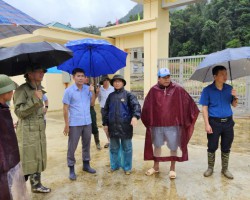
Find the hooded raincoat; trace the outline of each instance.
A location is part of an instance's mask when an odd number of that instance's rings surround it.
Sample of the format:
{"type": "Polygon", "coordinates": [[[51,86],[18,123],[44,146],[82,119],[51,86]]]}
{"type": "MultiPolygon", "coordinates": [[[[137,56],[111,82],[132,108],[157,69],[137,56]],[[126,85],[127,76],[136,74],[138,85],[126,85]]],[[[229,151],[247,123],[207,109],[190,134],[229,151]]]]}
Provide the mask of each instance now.
{"type": "Polygon", "coordinates": [[[45,171],[47,159],[46,146],[45,124],[44,120],[43,105],[42,99],[39,99],[34,96],[35,87],[34,87],[28,82],[24,83],[24,84],[17,88],[14,94],[14,99],[13,97],[14,103],[15,113],[18,117],[17,136],[19,147],[20,155],[22,163],[23,169],[25,175],[33,174],[35,173],[45,171]]]}
{"type": "MultiPolygon", "coordinates": [[[[163,87],[157,84],[151,88],[146,98],[143,106],[141,119],[146,128],[146,133],[144,155],[144,160],[154,160],[158,162],[163,161],[184,161],[188,160],[188,154],[187,145],[192,135],[194,129],[194,125],[198,116],[199,112],[198,107],[188,93],[180,86],[175,83],[171,82],[168,87],[163,87]],[[178,127],[179,132],[180,136],[180,140],[177,145],[178,145],[178,149],[173,156],[170,152],[161,150],[161,156],[155,156],[154,151],[154,146],[152,140],[152,127],[178,127]]],[[[173,144],[167,144],[167,146],[171,146],[173,144]]]]}

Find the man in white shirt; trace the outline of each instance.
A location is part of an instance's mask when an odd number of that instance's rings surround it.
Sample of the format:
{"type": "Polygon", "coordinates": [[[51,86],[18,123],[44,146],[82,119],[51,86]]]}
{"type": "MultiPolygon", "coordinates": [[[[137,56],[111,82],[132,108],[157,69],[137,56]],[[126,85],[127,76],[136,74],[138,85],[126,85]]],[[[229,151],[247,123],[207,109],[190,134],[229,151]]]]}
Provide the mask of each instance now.
{"type": "MultiPolygon", "coordinates": [[[[108,76],[104,76],[102,80],[100,81],[100,85],[102,85],[101,87],[97,88],[96,93],[97,96],[98,94],[98,100],[100,104],[102,117],[102,121],[103,123],[104,111],[104,107],[107,99],[110,93],[112,93],[114,90],[113,86],[110,85],[110,80],[108,76]]],[[[107,137],[108,141],[104,146],[104,148],[108,148],[109,146],[109,136],[108,132],[104,129],[105,132],[107,137]]]]}

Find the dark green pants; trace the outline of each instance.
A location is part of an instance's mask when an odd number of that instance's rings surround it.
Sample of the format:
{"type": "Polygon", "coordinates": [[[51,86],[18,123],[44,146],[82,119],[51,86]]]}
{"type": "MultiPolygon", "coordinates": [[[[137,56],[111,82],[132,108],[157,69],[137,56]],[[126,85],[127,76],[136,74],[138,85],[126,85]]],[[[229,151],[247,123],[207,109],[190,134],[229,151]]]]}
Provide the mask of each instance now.
{"type": "Polygon", "coordinates": [[[92,123],[92,134],[94,134],[94,135],[99,133],[97,125],[96,112],[93,105],[92,107],[91,105],[90,110],[91,117],[92,123]]]}
{"type": "Polygon", "coordinates": [[[92,107],[91,105],[90,109],[92,124],[92,133],[94,136],[95,141],[96,145],[100,145],[99,134],[98,128],[97,125],[96,112],[93,105],[92,107]]]}

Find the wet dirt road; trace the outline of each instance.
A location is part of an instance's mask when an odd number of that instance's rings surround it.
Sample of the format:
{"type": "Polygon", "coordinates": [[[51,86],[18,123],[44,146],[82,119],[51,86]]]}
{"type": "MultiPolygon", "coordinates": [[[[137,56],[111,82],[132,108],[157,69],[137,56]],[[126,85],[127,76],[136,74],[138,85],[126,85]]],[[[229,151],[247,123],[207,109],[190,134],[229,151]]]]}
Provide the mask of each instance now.
{"type": "MultiPolygon", "coordinates": [[[[204,124],[201,116],[199,116],[192,139],[189,146],[189,161],[176,164],[177,179],[170,181],[168,177],[169,167],[169,162],[160,164],[160,173],[149,177],[144,175],[145,171],[152,166],[152,162],[143,162],[144,136],[145,129],[141,123],[137,126],[133,140],[133,173],[128,176],[121,170],[111,173],[107,173],[109,166],[108,150],[103,148],[100,152],[95,147],[93,138],[92,136],[91,155],[92,159],[91,164],[97,171],[97,174],[93,175],[82,171],[81,152],[80,142],[76,152],[76,165],[77,181],[70,181],[68,178],[68,170],[66,162],[67,142],[67,138],[62,133],[64,125],[63,121],[62,112],[52,112],[47,114],[47,135],[48,165],[46,170],[42,174],[42,181],[44,185],[52,188],[51,194],[31,194],[32,199],[37,200],[77,200],[86,199],[121,200],[125,199],[129,200],[172,199],[226,199],[234,199],[245,200],[250,199],[249,187],[250,183],[250,119],[236,119],[235,139],[232,150],[230,162],[230,169],[236,179],[230,180],[223,177],[220,172],[221,167],[220,158],[220,151],[217,152],[216,158],[215,171],[212,177],[206,178],[203,177],[203,173],[207,166],[206,149],[206,136],[204,133],[204,124]]],[[[104,133],[100,127],[100,136],[102,147],[106,141],[104,133]]],[[[30,185],[27,183],[28,189],[30,193],[30,185]]]]}

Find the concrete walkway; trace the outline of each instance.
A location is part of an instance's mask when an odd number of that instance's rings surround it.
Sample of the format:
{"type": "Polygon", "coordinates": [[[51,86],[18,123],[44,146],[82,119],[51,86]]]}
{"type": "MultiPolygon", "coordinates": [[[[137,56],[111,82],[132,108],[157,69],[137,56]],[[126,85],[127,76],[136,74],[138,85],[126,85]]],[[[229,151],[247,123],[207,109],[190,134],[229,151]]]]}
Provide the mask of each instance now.
{"type": "MultiPolygon", "coordinates": [[[[53,112],[47,114],[47,135],[48,165],[46,170],[42,174],[43,185],[53,188],[51,194],[31,194],[32,199],[47,200],[64,200],[93,199],[113,200],[122,199],[145,200],[152,199],[183,199],[202,200],[206,199],[210,200],[217,199],[221,199],[225,200],[230,199],[245,200],[250,199],[250,156],[246,153],[231,153],[230,165],[230,169],[234,176],[234,180],[229,180],[222,176],[220,172],[221,167],[219,150],[216,156],[216,164],[214,174],[208,178],[203,177],[203,172],[207,167],[206,146],[189,145],[189,162],[177,163],[176,168],[177,176],[177,180],[169,180],[168,176],[169,168],[169,162],[160,163],[160,173],[149,177],[144,174],[146,170],[152,167],[153,162],[146,162],[143,160],[144,140],[143,134],[139,135],[135,134],[133,140],[133,173],[129,176],[124,174],[122,170],[117,171],[111,174],[107,173],[109,166],[108,150],[103,148],[100,152],[96,148],[92,136],[91,154],[92,158],[91,165],[97,170],[97,174],[93,175],[82,171],[81,150],[81,146],[80,142],[76,154],[77,164],[76,162],[77,181],[70,181],[68,178],[68,168],[66,163],[67,139],[63,134],[64,122],[63,124],[62,112],[53,112]]],[[[101,145],[104,146],[106,138],[104,133],[100,127],[100,133],[101,145]]],[[[27,185],[30,192],[30,186],[27,181],[27,185]]]]}

